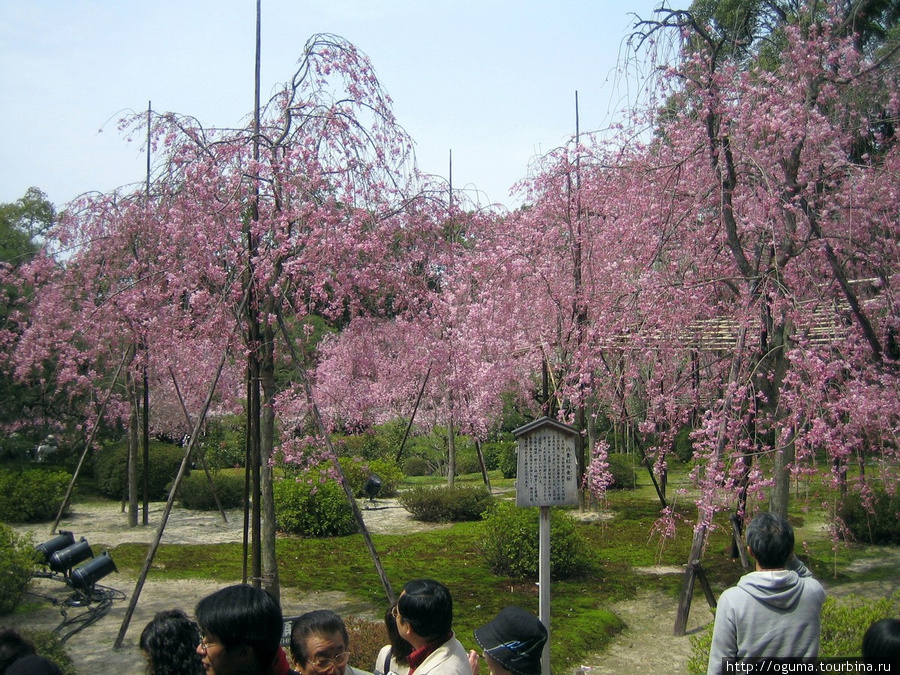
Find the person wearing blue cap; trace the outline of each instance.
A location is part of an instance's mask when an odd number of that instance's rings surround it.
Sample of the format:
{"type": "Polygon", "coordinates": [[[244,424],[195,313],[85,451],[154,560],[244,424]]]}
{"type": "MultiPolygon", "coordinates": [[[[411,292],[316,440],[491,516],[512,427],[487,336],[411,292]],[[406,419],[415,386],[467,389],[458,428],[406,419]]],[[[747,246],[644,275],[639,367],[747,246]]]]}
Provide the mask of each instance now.
{"type": "MultiPolygon", "coordinates": [[[[493,620],[474,630],[474,636],[478,644],[482,647],[484,656],[492,675],[540,675],[542,654],[548,638],[548,633],[546,628],[537,617],[525,610],[514,606],[508,606],[501,610],[493,620]]],[[[473,673],[477,673],[477,660],[472,664],[473,673]]]]}

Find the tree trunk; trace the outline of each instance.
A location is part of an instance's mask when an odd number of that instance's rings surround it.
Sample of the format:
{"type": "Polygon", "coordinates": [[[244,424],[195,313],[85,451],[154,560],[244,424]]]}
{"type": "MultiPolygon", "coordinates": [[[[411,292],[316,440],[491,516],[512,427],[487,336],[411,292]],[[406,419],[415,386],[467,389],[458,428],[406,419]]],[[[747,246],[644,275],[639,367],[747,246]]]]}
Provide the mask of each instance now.
{"type": "Polygon", "coordinates": [[[136,527],[138,523],[139,491],[138,473],[139,451],[139,430],[138,399],[133,376],[130,370],[126,372],[126,386],[127,394],[131,407],[129,422],[128,448],[128,522],[130,527],[136,527]]]}
{"type": "Polygon", "coordinates": [[[275,439],[275,413],[273,404],[276,391],[274,364],[274,327],[267,323],[262,329],[262,346],[261,374],[262,396],[261,406],[260,481],[260,493],[262,508],[262,543],[261,547],[262,587],[280,601],[280,587],[275,546],[276,542],[276,525],[273,490],[273,470],[272,461],[275,439]]]}
{"type": "Polygon", "coordinates": [[[455,484],[456,462],[455,431],[452,415],[451,416],[448,425],[448,486],[453,488],[455,484]]]}
{"type": "Polygon", "coordinates": [[[775,451],[773,465],[774,483],[770,498],[770,511],[786,519],[788,508],[790,493],[791,467],[795,458],[795,446],[793,436],[784,446],[775,451]]]}
{"type": "Polygon", "coordinates": [[[149,447],[149,416],[150,412],[149,405],[149,381],[146,364],[144,365],[142,374],[143,380],[142,393],[143,397],[142,412],[142,434],[143,466],[144,472],[142,490],[143,501],[142,518],[142,525],[149,525],[149,476],[150,470],[149,447]]]}

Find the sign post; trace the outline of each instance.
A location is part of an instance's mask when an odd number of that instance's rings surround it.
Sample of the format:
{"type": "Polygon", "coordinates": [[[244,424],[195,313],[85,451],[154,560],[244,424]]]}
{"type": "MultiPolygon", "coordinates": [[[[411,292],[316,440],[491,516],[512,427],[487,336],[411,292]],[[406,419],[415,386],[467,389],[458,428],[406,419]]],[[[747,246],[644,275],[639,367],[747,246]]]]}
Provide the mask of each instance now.
{"type": "Polygon", "coordinates": [[[542,675],[550,675],[549,655],[550,651],[550,507],[554,505],[574,505],[578,503],[577,462],[576,443],[579,433],[576,429],[547,417],[543,417],[512,431],[518,442],[517,459],[516,504],[521,507],[538,506],[540,510],[539,537],[539,617],[549,633],[542,657],[542,675]]]}

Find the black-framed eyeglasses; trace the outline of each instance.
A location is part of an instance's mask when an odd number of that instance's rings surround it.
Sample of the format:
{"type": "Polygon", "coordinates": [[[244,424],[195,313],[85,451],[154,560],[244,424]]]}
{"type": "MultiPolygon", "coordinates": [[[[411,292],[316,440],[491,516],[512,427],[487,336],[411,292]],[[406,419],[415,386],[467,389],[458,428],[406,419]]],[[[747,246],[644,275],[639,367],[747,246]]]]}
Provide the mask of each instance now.
{"type": "Polygon", "coordinates": [[[206,635],[200,635],[200,641],[198,646],[204,651],[208,651],[209,647],[220,645],[221,643],[214,641],[208,639],[206,635]]]}
{"type": "Polygon", "coordinates": [[[351,652],[346,651],[331,657],[322,657],[315,659],[310,659],[309,663],[317,670],[325,670],[329,668],[333,665],[339,668],[344,666],[348,663],[351,652]]]}

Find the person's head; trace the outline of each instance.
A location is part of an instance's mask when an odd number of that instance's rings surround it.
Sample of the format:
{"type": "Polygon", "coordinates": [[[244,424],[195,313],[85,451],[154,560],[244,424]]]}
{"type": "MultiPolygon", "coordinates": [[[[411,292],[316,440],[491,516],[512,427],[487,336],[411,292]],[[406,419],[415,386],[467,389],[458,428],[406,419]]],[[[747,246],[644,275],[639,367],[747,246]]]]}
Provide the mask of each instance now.
{"type": "Polygon", "coordinates": [[[282,612],[276,600],[264,590],[245,585],[234,585],[222,589],[203,598],[196,606],[195,614],[202,636],[196,652],[201,655],[207,675],[252,675],[269,673],[280,645],[283,628],[282,612]]]}
{"type": "Polygon", "coordinates": [[[900,619],[892,618],[885,618],[875,622],[867,629],[862,642],[862,656],[865,664],[881,664],[886,663],[892,665],[891,671],[900,670],[900,619]],[[893,666],[897,666],[896,670],[893,666]]]}
{"type": "Polygon", "coordinates": [[[452,598],[448,589],[441,583],[428,579],[421,579],[407,582],[397,602],[397,607],[394,614],[400,634],[410,642],[408,633],[409,629],[425,643],[445,640],[451,631],[453,612],[452,598]]]}
{"type": "Polygon", "coordinates": [[[142,631],[140,638],[140,647],[147,660],[147,675],[202,675],[204,671],[197,648],[200,641],[200,632],[196,623],[187,617],[185,613],[178,609],[159,611],[142,631]]]}
{"type": "Polygon", "coordinates": [[[761,569],[772,570],[783,569],[794,550],[794,533],[792,528],[786,520],[775,514],[767,512],[758,515],[751,521],[747,528],[746,535],[747,544],[751,554],[755,559],[761,569]]]}
{"type": "Polygon", "coordinates": [[[0,631],[0,673],[4,673],[9,666],[17,660],[28,655],[34,655],[36,651],[34,644],[27,640],[17,631],[11,628],[2,628],[0,631]]]}
{"type": "Polygon", "coordinates": [[[542,653],[549,634],[539,619],[526,610],[513,606],[508,606],[500,611],[494,619],[474,631],[475,639],[482,648],[492,674],[501,675],[507,672],[523,675],[540,675],[542,653]]]}
{"type": "Polygon", "coordinates": [[[349,658],[349,636],[343,620],[331,610],[316,610],[304,614],[294,621],[291,634],[290,651],[296,666],[303,675],[344,675],[349,658]]]}
{"type": "Polygon", "coordinates": [[[384,617],[384,621],[391,647],[391,655],[400,665],[408,665],[408,657],[412,650],[412,645],[401,637],[397,626],[397,622],[394,616],[394,612],[398,610],[396,601],[386,609],[384,617]]]}
{"type": "Polygon", "coordinates": [[[62,675],[62,671],[56,663],[45,657],[34,654],[30,654],[20,657],[14,662],[4,671],[0,671],[5,675],[62,675]]]}

